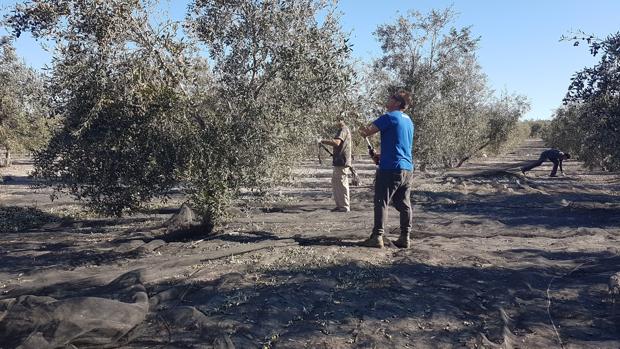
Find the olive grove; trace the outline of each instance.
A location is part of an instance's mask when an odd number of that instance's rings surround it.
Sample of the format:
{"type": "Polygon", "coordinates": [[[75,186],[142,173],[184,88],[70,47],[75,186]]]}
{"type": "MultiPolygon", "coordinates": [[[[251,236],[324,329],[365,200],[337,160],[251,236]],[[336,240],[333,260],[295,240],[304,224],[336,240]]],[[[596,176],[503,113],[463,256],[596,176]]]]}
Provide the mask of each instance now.
{"type": "Polygon", "coordinates": [[[192,122],[187,119],[186,101],[181,93],[181,86],[188,80],[184,65],[174,64],[182,60],[187,47],[176,41],[170,26],[154,29],[149,22],[147,5],[139,1],[112,1],[64,0],[54,1],[28,2],[17,6],[16,11],[6,20],[13,29],[16,36],[27,30],[36,38],[54,40],[56,45],[49,85],[52,107],[63,118],[62,129],[54,135],[47,148],[36,155],[36,174],[41,178],[54,181],[58,190],[67,190],[99,211],[115,215],[136,208],[151,198],[166,191],[179,179],[190,152],[186,145],[190,143],[186,135],[192,122]]]}
{"type": "Polygon", "coordinates": [[[192,4],[185,26],[190,35],[179,39],[177,24],[153,20],[156,2],[142,1],[61,0],[28,2],[19,5],[6,21],[17,36],[28,30],[34,37],[55,40],[56,46],[50,86],[53,106],[63,118],[62,128],[36,158],[38,176],[55,181],[58,190],[67,190],[100,212],[117,214],[138,209],[152,198],[163,196],[179,182],[190,196],[192,206],[210,229],[225,217],[227,203],[243,188],[262,188],[284,178],[313,134],[324,127],[328,119],[345,109],[347,101],[343,96],[355,77],[349,61],[350,49],[331,4],[316,0],[276,1],[197,1],[192,4]],[[207,45],[209,60],[199,57],[197,40],[207,45]]]}
{"type": "MultiPolygon", "coordinates": [[[[241,186],[261,188],[285,176],[316,133],[348,107],[348,93],[354,78],[347,39],[341,30],[334,8],[323,1],[305,0],[284,2],[276,1],[199,1],[191,8],[189,22],[194,35],[207,45],[213,67],[216,99],[205,105],[214,115],[206,121],[211,126],[204,128],[203,139],[215,140],[191,167],[193,177],[205,182],[197,187],[209,187],[208,182],[215,182],[225,187],[221,194],[235,193],[241,186]],[[321,23],[316,19],[320,12],[324,13],[321,23]],[[222,176],[229,179],[220,182],[222,176]]],[[[206,203],[202,207],[219,207],[230,200],[229,196],[218,196],[209,190],[194,193],[194,201],[206,203]]],[[[199,114],[205,112],[198,107],[199,114]]]]}
{"type": "Polygon", "coordinates": [[[44,103],[63,121],[45,148],[36,153],[36,176],[88,203],[95,211],[116,215],[137,210],[154,198],[164,198],[174,188],[181,188],[209,231],[226,218],[228,205],[244,190],[261,191],[287,179],[293,167],[303,158],[318,133],[324,134],[339,116],[345,115],[349,124],[357,127],[379,112],[386,95],[398,89],[410,90],[414,99],[412,114],[416,123],[416,160],[423,166],[458,166],[481,151],[498,151],[514,138],[517,121],[529,106],[523,97],[506,94],[494,96],[475,57],[478,39],[472,37],[469,28],[457,29],[449,27],[454,17],[453,10],[433,11],[427,17],[415,12],[378,28],[376,34],[384,53],[366,73],[356,68],[347,34],[342,30],[335,2],[319,0],[196,0],[189,5],[184,22],[172,22],[158,10],[157,0],[61,0],[53,1],[24,1],[3,19],[16,38],[28,31],[34,38],[56,43],[44,103]]]}

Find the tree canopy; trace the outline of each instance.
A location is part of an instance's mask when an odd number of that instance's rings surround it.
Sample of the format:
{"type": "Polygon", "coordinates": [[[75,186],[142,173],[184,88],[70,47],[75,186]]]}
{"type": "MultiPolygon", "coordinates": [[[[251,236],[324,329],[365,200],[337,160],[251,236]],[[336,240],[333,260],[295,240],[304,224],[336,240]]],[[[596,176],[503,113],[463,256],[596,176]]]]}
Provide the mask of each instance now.
{"type": "Polygon", "coordinates": [[[558,147],[578,156],[584,162],[586,166],[614,170],[620,169],[620,32],[603,39],[597,39],[592,36],[578,37],[571,38],[577,43],[584,41],[588,43],[592,54],[601,58],[595,66],[586,68],[576,73],[573,77],[564,101],[565,105],[556,111],[555,116],[545,135],[546,141],[552,146],[558,147]]]}
{"type": "Polygon", "coordinates": [[[511,137],[517,120],[528,107],[524,98],[507,94],[495,98],[475,57],[478,40],[472,36],[469,28],[456,29],[450,26],[455,14],[451,9],[423,14],[412,12],[378,28],[376,34],[384,53],[368,73],[359,72],[352,57],[348,34],[342,30],[335,2],[319,0],[196,0],[189,6],[186,19],[181,24],[160,19],[155,0],[62,0],[54,1],[24,1],[4,20],[16,37],[27,31],[37,38],[56,42],[48,88],[50,106],[63,121],[46,148],[36,154],[36,174],[88,203],[95,210],[113,215],[136,210],[153,198],[166,196],[174,186],[187,193],[191,206],[198,212],[209,230],[226,218],[226,206],[244,190],[262,190],[285,180],[316,136],[330,127],[338,117],[345,115],[348,123],[358,125],[375,116],[386,95],[403,87],[415,97],[412,114],[417,124],[415,157],[423,164],[431,166],[456,166],[483,149],[497,149],[511,137]]]}
{"type": "Polygon", "coordinates": [[[477,62],[476,54],[479,38],[472,37],[470,27],[458,28],[452,26],[456,13],[450,8],[442,11],[433,10],[426,15],[416,11],[411,11],[397,18],[394,23],[380,26],[375,33],[381,45],[383,56],[374,62],[373,81],[377,85],[374,89],[378,102],[388,93],[400,89],[408,90],[414,99],[411,113],[417,128],[416,132],[415,153],[416,160],[421,166],[446,167],[458,166],[484,148],[497,149],[511,134],[516,128],[519,117],[530,108],[525,97],[506,94],[494,98],[492,91],[488,86],[485,75],[477,62]]]}
{"type": "Polygon", "coordinates": [[[151,198],[164,195],[179,182],[190,195],[192,204],[210,229],[225,216],[225,206],[244,188],[260,188],[282,179],[308,144],[303,140],[325,126],[325,120],[342,111],[348,87],[354,78],[349,59],[350,49],[331,5],[316,0],[276,1],[195,1],[185,24],[193,37],[207,45],[210,61],[198,57],[194,40],[177,38],[175,23],[152,24],[153,3],[146,1],[65,0],[52,2],[25,2],[7,20],[17,34],[29,30],[35,37],[54,39],[57,43],[51,78],[54,107],[63,117],[63,127],[37,157],[37,175],[56,180],[58,190],[68,190],[101,212],[116,214],[137,209],[151,198]]]}
{"type": "Polygon", "coordinates": [[[54,119],[50,117],[50,111],[47,104],[48,100],[42,76],[27,66],[18,58],[12,45],[7,38],[0,38],[0,81],[3,81],[0,85],[0,147],[9,154],[13,151],[34,151],[45,146],[54,125],[54,119]]]}

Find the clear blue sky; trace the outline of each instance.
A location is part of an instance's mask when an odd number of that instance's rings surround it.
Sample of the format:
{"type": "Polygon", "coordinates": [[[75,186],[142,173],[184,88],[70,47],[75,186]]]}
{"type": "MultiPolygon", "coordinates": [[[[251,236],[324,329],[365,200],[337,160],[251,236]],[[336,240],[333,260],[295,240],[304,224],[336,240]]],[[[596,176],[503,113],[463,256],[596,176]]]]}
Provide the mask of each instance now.
{"type": "MultiPolygon", "coordinates": [[[[560,106],[572,75],[584,67],[594,65],[598,59],[591,56],[585,46],[574,47],[570,42],[559,42],[560,37],[573,31],[580,30],[602,38],[620,30],[620,0],[514,0],[508,1],[494,0],[383,0],[377,1],[341,0],[339,6],[342,12],[342,27],[351,34],[354,55],[364,61],[380,55],[380,48],[372,34],[378,25],[393,22],[395,15],[413,9],[425,13],[432,9],[441,9],[452,6],[459,15],[456,21],[456,27],[472,26],[473,35],[480,37],[479,61],[493,88],[526,95],[530,100],[532,108],[525,118],[532,119],[549,118],[556,107],[560,106]]],[[[17,51],[29,65],[40,68],[49,62],[50,56],[25,35],[16,42],[17,51]]],[[[174,18],[183,19],[188,0],[168,0],[163,3],[174,18]]],[[[0,0],[0,9],[4,14],[6,6],[14,4],[16,0],[0,0]]]]}

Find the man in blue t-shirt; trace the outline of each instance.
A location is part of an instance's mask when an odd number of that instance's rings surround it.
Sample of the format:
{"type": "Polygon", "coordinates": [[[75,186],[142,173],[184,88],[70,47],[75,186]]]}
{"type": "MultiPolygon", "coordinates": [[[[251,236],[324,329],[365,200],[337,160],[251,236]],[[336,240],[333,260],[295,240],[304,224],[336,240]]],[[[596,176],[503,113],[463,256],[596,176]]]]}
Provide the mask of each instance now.
{"type": "Polygon", "coordinates": [[[376,154],[375,159],[379,166],[376,173],[374,203],[374,225],[371,236],[359,244],[363,246],[380,248],[384,246],[383,237],[389,204],[391,199],[394,207],[400,212],[400,238],[393,243],[399,248],[409,248],[410,244],[411,222],[412,213],[410,199],[412,174],[414,167],[412,156],[414,125],[410,117],[403,112],[411,103],[409,94],[402,91],[391,96],[386,103],[387,113],[381,116],[366,127],[360,129],[361,136],[367,137],[380,132],[381,136],[381,143],[380,154],[376,154]]]}

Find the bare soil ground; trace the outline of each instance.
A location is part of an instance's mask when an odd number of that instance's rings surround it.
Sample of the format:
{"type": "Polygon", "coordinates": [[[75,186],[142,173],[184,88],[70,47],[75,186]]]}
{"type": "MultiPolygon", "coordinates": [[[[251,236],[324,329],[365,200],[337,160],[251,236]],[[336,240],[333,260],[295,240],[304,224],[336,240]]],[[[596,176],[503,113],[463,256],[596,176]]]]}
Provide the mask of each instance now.
{"type": "MultiPolygon", "coordinates": [[[[79,347],[170,348],[620,348],[620,298],[615,299],[612,276],[620,270],[620,175],[585,171],[576,160],[565,163],[566,177],[547,178],[550,167],[546,164],[523,176],[515,167],[523,160],[535,160],[543,149],[539,141],[530,140],[513,153],[468,164],[459,171],[416,173],[414,188],[414,233],[412,249],[357,247],[354,243],[369,236],[372,226],[372,179],[375,167],[365,158],[358,157],[357,165],[363,184],[352,188],[352,212],[333,214],[330,186],[331,168],[309,160],[299,170],[295,184],[274,190],[272,202],[246,196],[235,207],[236,218],[216,235],[187,237],[166,233],[166,221],[174,214],[183,198],[176,194],[166,203],[156,203],[138,215],[122,218],[91,217],[80,205],[66,196],[50,202],[48,189],[33,190],[33,181],[26,176],[32,165],[25,159],[2,171],[13,179],[0,185],[0,348],[72,348],[79,347]]],[[[390,241],[398,237],[397,211],[390,211],[390,241]]]]}

